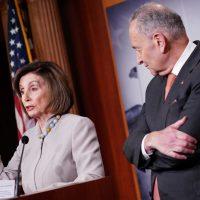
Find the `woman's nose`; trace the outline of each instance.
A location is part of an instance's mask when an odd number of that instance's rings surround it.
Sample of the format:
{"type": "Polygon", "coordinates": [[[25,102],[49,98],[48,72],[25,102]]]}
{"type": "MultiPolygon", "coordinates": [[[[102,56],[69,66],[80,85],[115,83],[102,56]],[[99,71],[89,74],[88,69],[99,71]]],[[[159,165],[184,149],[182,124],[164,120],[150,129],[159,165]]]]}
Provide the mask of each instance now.
{"type": "Polygon", "coordinates": [[[29,101],[30,99],[29,93],[28,92],[24,92],[24,94],[22,96],[22,101],[25,102],[29,101]]]}

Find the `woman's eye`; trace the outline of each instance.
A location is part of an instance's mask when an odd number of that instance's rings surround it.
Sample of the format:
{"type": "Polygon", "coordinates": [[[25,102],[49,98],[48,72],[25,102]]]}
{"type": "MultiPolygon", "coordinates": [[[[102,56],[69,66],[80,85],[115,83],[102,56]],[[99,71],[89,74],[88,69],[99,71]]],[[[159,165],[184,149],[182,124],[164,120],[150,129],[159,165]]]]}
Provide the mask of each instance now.
{"type": "Polygon", "coordinates": [[[36,87],[31,87],[31,91],[37,91],[38,88],[36,87]]]}
{"type": "Polygon", "coordinates": [[[24,93],[24,91],[20,91],[20,92],[21,97],[24,93]]]}

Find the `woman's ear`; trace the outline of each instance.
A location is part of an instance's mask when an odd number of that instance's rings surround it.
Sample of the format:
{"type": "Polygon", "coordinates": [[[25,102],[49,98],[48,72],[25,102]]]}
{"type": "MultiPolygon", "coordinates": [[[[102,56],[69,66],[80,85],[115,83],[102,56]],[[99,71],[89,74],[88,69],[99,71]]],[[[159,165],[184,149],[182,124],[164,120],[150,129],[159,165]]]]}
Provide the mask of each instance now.
{"type": "Polygon", "coordinates": [[[160,52],[164,54],[166,52],[167,48],[168,41],[164,34],[158,32],[153,34],[153,39],[152,37],[154,45],[158,48],[160,52]]]}

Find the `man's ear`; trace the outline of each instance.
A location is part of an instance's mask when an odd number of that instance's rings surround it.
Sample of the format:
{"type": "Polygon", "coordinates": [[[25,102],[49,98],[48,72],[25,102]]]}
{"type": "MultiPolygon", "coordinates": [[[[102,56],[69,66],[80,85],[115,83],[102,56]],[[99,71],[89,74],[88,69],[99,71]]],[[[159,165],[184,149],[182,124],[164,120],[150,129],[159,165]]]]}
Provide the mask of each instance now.
{"type": "Polygon", "coordinates": [[[154,43],[157,48],[159,48],[159,49],[161,53],[165,53],[167,51],[168,41],[164,34],[158,32],[153,34],[153,38],[152,38],[154,43]]]}

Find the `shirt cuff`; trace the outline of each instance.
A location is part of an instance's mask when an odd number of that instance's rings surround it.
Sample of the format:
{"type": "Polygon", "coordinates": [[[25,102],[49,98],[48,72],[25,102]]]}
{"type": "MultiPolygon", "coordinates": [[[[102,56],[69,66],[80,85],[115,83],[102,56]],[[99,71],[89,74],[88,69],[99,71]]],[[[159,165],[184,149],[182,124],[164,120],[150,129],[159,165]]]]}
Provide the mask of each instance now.
{"type": "Polygon", "coordinates": [[[153,151],[149,153],[146,152],[144,145],[145,138],[146,138],[148,134],[146,135],[145,135],[143,139],[141,144],[141,148],[142,154],[146,160],[150,159],[150,157],[153,153],[153,151]]]}

